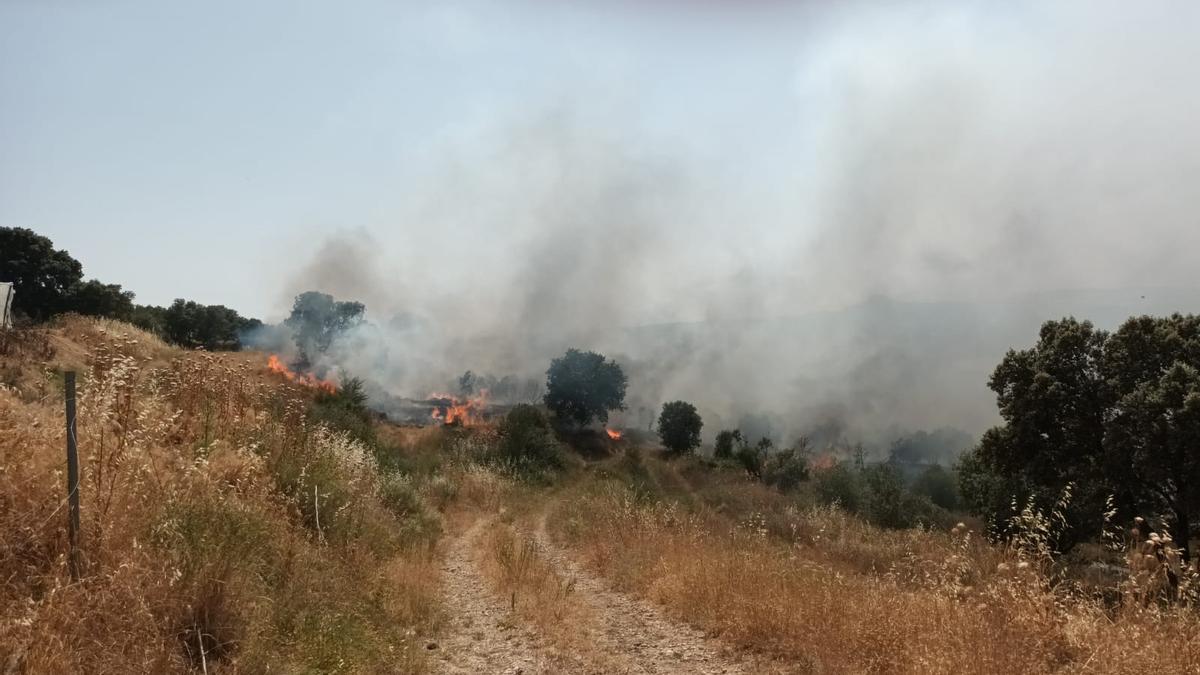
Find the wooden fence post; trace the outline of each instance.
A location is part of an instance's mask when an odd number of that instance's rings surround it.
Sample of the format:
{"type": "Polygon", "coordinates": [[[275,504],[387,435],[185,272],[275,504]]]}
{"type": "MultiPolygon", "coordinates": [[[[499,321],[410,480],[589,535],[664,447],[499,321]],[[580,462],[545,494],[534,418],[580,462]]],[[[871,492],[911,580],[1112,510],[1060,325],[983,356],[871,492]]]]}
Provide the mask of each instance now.
{"type": "Polygon", "coordinates": [[[69,507],[69,567],[72,581],[80,581],[80,554],[79,550],[80,516],[79,474],[76,428],[76,373],[68,370],[65,374],[64,390],[65,394],[67,444],[67,484],[69,507]]]}

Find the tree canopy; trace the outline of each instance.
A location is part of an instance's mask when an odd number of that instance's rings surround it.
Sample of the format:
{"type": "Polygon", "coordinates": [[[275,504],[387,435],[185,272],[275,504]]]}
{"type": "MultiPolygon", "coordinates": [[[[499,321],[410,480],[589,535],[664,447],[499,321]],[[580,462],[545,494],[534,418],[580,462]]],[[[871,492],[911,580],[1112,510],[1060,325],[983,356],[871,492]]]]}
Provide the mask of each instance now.
{"type": "Polygon", "coordinates": [[[38,321],[44,320],[55,314],[72,310],[70,293],[74,286],[80,282],[83,276],[82,265],[66,251],[55,249],[51,240],[26,228],[0,227],[0,281],[12,282],[15,293],[14,311],[38,321]]]}
{"type": "Polygon", "coordinates": [[[236,311],[220,305],[204,305],[178,298],[169,308],[134,304],[135,293],[123,289],[119,284],[108,284],[95,279],[83,281],[82,265],[65,251],[54,249],[52,241],[27,229],[0,227],[0,281],[13,281],[16,294],[16,311],[36,321],[43,321],[58,313],[69,312],[128,321],[182,347],[227,350],[240,348],[240,335],[246,330],[262,324],[258,320],[241,317],[236,311]]]}
{"type": "Polygon", "coordinates": [[[1110,334],[1071,318],[1044,323],[1035,347],[1007,353],[988,383],[996,395],[1003,424],[989,430],[975,449],[959,465],[960,485],[964,498],[976,510],[999,520],[1014,497],[1048,505],[1069,484],[1076,486],[1068,523],[1080,527],[1099,527],[1106,497],[1112,495],[1124,515],[1164,516],[1170,523],[1170,535],[1186,552],[1192,524],[1200,510],[1200,334],[1200,316],[1176,314],[1168,317],[1134,317],[1110,334]]]}
{"type": "Polygon", "coordinates": [[[128,321],[132,320],[134,313],[134,292],[126,291],[118,284],[107,284],[94,279],[74,284],[69,291],[65,302],[69,309],[83,315],[108,317],[128,321]]]}
{"type": "Polygon", "coordinates": [[[364,319],[365,307],[364,303],[353,301],[338,301],[331,295],[315,291],[309,291],[296,296],[291,313],[285,324],[293,330],[293,336],[303,361],[311,361],[319,354],[327,351],[338,334],[362,323],[364,319]]]}
{"type": "Polygon", "coordinates": [[[610,410],[623,410],[627,379],[619,365],[597,353],[570,349],[561,357],[553,360],[548,370],[544,403],[558,418],[568,423],[582,426],[597,420],[606,424],[610,410]]]}
{"type": "Polygon", "coordinates": [[[234,310],[221,305],[205,305],[177,298],[168,309],[161,311],[161,322],[164,338],[178,345],[191,348],[203,348],[209,350],[236,350],[240,348],[240,337],[242,333],[262,324],[256,319],[243,318],[234,310]]]}
{"type": "Polygon", "coordinates": [[[700,445],[700,435],[703,424],[702,420],[695,406],[683,401],[675,401],[664,404],[658,420],[658,433],[663,444],[667,449],[677,454],[690,452],[700,445]]]}

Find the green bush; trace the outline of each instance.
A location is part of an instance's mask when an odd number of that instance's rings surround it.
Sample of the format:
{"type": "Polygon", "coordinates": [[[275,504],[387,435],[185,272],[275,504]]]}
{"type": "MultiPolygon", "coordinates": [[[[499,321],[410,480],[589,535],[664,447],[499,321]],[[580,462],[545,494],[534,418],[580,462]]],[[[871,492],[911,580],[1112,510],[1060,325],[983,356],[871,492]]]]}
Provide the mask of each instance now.
{"type": "Polygon", "coordinates": [[[763,464],[762,473],[762,479],[765,484],[773,486],[784,492],[789,492],[795,489],[803,482],[809,479],[809,471],[807,459],[801,451],[794,448],[788,449],[767,457],[763,464]]]}
{"type": "Polygon", "coordinates": [[[559,468],[563,465],[560,447],[554,435],[546,415],[536,406],[529,404],[520,404],[511,409],[498,426],[498,439],[496,447],[496,453],[502,461],[514,468],[538,470],[548,468],[559,468]]]}
{"type": "Polygon", "coordinates": [[[814,491],[820,503],[827,505],[837,505],[848,512],[853,513],[860,513],[863,509],[865,501],[863,481],[858,471],[842,463],[838,463],[832,467],[817,472],[814,478],[814,491]]]}
{"type": "Polygon", "coordinates": [[[658,422],[658,432],[663,445],[674,454],[682,454],[690,452],[700,445],[700,434],[703,424],[702,420],[694,405],[683,401],[675,401],[664,404],[658,422]]]}
{"type": "Polygon", "coordinates": [[[310,417],[314,422],[326,424],[332,430],[345,433],[355,440],[362,443],[374,451],[379,450],[374,424],[373,414],[367,406],[367,398],[362,380],[355,378],[347,378],[335,392],[320,392],[311,404],[310,417]]]}
{"type": "Polygon", "coordinates": [[[733,458],[736,450],[742,444],[742,436],[740,430],[735,429],[733,430],[723,430],[718,433],[715,440],[714,453],[714,458],[724,460],[733,458]]]}
{"type": "Polygon", "coordinates": [[[925,497],[937,506],[949,510],[958,510],[961,504],[956,478],[952,472],[939,465],[935,464],[927,468],[917,477],[910,489],[914,495],[925,497]]]}

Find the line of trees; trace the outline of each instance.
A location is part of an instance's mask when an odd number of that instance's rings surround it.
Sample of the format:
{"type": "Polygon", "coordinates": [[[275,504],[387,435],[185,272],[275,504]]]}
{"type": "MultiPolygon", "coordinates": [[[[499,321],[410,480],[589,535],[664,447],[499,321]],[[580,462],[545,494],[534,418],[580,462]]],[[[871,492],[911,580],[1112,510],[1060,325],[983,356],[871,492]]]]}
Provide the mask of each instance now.
{"type": "MultiPolygon", "coordinates": [[[[714,459],[741,466],[750,476],[786,491],[811,478],[818,478],[816,490],[852,510],[860,509],[881,525],[902,527],[931,506],[954,510],[963,505],[988,520],[996,534],[1003,535],[1015,512],[1027,504],[1048,512],[1067,490],[1073,495],[1063,515],[1067,524],[1055,544],[1064,551],[1077,541],[1097,538],[1113,505],[1122,522],[1139,515],[1149,518],[1157,530],[1168,534],[1189,560],[1194,524],[1200,520],[1200,316],[1175,314],[1167,317],[1134,316],[1112,333],[1098,330],[1089,322],[1068,318],[1043,324],[1037,344],[1030,349],[1009,351],[990,377],[989,386],[996,393],[1003,424],[989,430],[951,471],[939,465],[953,457],[966,441],[962,434],[945,430],[901,438],[892,445],[888,462],[868,467],[860,460],[852,467],[839,462],[832,471],[809,472],[810,453],[803,439],[794,447],[777,450],[768,436],[752,445],[740,429],[723,430],[716,435],[714,459]]],[[[582,426],[622,407],[626,382],[619,366],[594,353],[571,350],[549,367],[545,403],[559,418],[582,426]]],[[[702,421],[694,405],[683,401],[666,402],[657,421],[662,444],[673,454],[687,454],[699,446],[702,421]]]]}
{"type": "Polygon", "coordinates": [[[235,310],[219,305],[205,305],[179,298],[169,307],[134,304],[135,294],[118,284],[108,284],[96,279],[84,280],[83,265],[65,250],[56,249],[50,239],[26,228],[0,227],[0,281],[13,282],[15,294],[14,312],[17,316],[36,323],[45,321],[56,315],[71,312],[83,315],[112,318],[132,323],[180,346],[213,350],[238,350],[241,346],[241,336],[262,324],[259,320],[240,316],[235,310]]]}

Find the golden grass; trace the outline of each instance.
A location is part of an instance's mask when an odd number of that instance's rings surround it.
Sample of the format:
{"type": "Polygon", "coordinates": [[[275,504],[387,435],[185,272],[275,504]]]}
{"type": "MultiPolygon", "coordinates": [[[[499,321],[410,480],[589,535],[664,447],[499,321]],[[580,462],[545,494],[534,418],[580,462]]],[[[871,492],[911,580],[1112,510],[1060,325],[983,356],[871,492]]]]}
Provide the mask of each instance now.
{"type": "Polygon", "coordinates": [[[49,330],[6,331],[0,342],[0,562],[0,671],[7,672],[362,672],[423,672],[428,667],[419,643],[439,625],[438,572],[431,539],[437,532],[435,517],[422,513],[419,496],[397,508],[395,492],[385,492],[369,450],[348,438],[307,423],[308,391],[268,377],[250,356],[182,352],[137,329],[117,322],[68,317],[49,330]],[[83,580],[72,584],[67,569],[62,371],[79,370],[79,444],[81,465],[83,580]]]}
{"type": "Polygon", "coordinates": [[[1053,588],[1032,568],[1017,571],[1013,555],[970,536],[916,531],[884,532],[829,508],[799,509],[767,515],[753,514],[739,522],[705,511],[685,511],[672,502],[640,499],[626,489],[609,484],[579,493],[551,518],[552,531],[578,550],[588,564],[622,588],[663,604],[671,615],[741,647],[793,661],[799,669],[826,672],[996,673],[1001,672],[1195,672],[1200,666],[1200,621],[1191,610],[1134,605],[1111,613],[1098,602],[1053,588]],[[1011,560],[1012,573],[997,573],[1000,561],[1011,560]]]}
{"type": "Polygon", "coordinates": [[[574,601],[574,580],[565,577],[545,558],[532,538],[506,523],[495,523],[483,537],[482,572],[496,590],[498,596],[506,600],[512,613],[521,620],[537,627],[540,633],[566,648],[582,649],[587,646],[580,643],[580,628],[590,620],[582,606],[574,601]]]}

